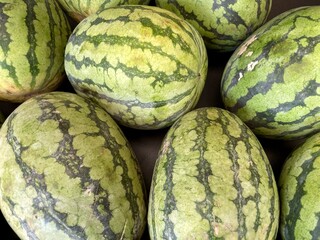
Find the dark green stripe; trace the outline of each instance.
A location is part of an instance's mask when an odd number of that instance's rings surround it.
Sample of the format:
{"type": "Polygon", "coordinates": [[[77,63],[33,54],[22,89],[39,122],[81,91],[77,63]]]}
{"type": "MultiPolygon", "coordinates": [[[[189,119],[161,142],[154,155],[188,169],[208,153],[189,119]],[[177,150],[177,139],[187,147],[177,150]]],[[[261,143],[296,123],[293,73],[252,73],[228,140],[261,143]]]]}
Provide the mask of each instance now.
{"type": "MultiPolygon", "coordinates": [[[[200,151],[199,162],[197,165],[198,174],[196,177],[199,183],[204,186],[205,192],[205,196],[204,200],[200,202],[196,202],[196,210],[204,220],[205,218],[209,224],[216,223],[222,223],[222,220],[215,215],[213,210],[214,206],[214,197],[215,193],[211,190],[209,178],[214,175],[209,162],[204,156],[206,151],[208,151],[208,144],[205,140],[206,133],[208,127],[212,126],[212,121],[208,119],[207,111],[197,111],[197,114],[195,120],[197,122],[197,126],[195,130],[197,136],[194,147],[193,147],[192,151],[200,151]]],[[[207,233],[210,238],[214,237],[215,233],[214,225],[208,229],[207,233]]]]}
{"type": "Polygon", "coordinates": [[[1,44],[1,48],[5,55],[9,52],[10,48],[9,45],[11,41],[11,37],[9,33],[7,31],[7,25],[6,25],[9,19],[9,17],[7,14],[6,16],[5,9],[12,4],[8,3],[0,3],[0,25],[0,32],[1,44]]]}
{"type": "Polygon", "coordinates": [[[311,231],[310,230],[311,240],[318,240],[320,235],[320,212],[318,212],[314,214],[316,216],[314,216],[317,220],[315,228],[311,231]]]}
{"type": "MultiPolygon", "coordinates": [[[[12,41],[11,36],[8,32],[7,29],[7,24],[10,18],[5,12],[6,8],[11,6],[13,4],[11,3],[0,3],[0,37],[1,41],[0,42],[1,49],[6,57],[9,53],[10,51],[10,46],[9,46],[12,41]]],[[[15,86],[20,87],[21,87],[21,85],[18,80],[17,77],[15,69],[10,63],[8,63],[6,58],[4,60],[0,62],[0,67],[3,69],[7,69],[9,77],[13,79],[15,86]]]]}
{"type": "Polygon", "coordinates": [[[34,87],[36,83],[36,78],[38,75],[40,71],[38,67],[39,63],[36,53],[37,43],[36,34],[36,30],[34,24],[38,19],[36,17],[35,13],[34,8],[37,7],[37,2],[33,0],[29,0],[25,2],[26,8],[26,10],[27,14],[25,18],[25,24],[28,30],[27,31],[27,39],[29,46],[30,46],[26,55],[27,58],[29,63],[30,73],[32,78],[31,80],[30,87],[34,87]]]}
{"type": "MultiPolygon", "coordinates": [[[[56,1],[49,3],[49,1],[45,1],[46,11],[48,15],[49,19],[48,23],[49,23],[50,40],[47,43],[48,46],[50,50],[49,55],[49,63],[47,67],[45,79],[52,79],[52,76],[51,76],[53,68],[56,62],[56,39],[60,39],[56,37],[56,30],[59,30],[59,34],[57,35],[63,38],[66,33],[67,32],[63,32],[63,25],[69,26],[68,25],[68,23],[66,19],[62,16],[61,16],[63,13],[60,7],[57,3],[56,1]],[[59,16],[59,22],[55,21],[54,19],[53,12],[50,7],[54,7],[54,10],[55,14],[59,16]],[[50,6],[53,4],[55,6],[50,6]],[[60,25],[57,27],[55,26],[60,25]]],[[[47,81],[44,81],[43,84],[47,84],[47,81]]],[[[62,63],[63,65],[63,60],[62,63]]]]}
{"type": "MultiPolygon", "coordinates": [[[[166,179],[166,180],[163,186],[163,191],[166,192],[166,197],[165,197],[163,206],[166,206],[163,210],[163,214],[164,230],[161,236],[164,239],[169,239],[176,240],[177,238],[174,231],[174,222],[170,219],[169,215],[174,211],[177,210],[176,201],[173,191],[174,186],[173,177],[173,171],[175,163],[176,158],[176,154],[175,150],[170,143],[167,145],[167,150],[165,155],[165,159],[166,161],[164,165],[165,170],[164,168],[166,179]]],[[[174,141],[174,137],[171,138],[173,139],[167,140],[170,142],[174,141]]]]}

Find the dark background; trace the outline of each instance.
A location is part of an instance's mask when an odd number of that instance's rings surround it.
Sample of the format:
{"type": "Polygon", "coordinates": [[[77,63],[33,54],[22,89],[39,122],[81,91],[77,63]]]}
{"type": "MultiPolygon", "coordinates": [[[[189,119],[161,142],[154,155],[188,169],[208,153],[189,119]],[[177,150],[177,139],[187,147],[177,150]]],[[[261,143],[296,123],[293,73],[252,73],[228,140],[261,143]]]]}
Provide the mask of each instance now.
{"type": "MultiPolygon", "coordinates": [[[[148,192],[149,191],[152,175],[154,165],[161,142],[165,134],[168,129],[147,131],[130,129],[123,127],[123,131],[130,143],[140,163],[148,192]]],[[[197,106],[198,107],[212,106],[217,107],[223,107],[221,102],[219,90],[220,82],[225,65],[232,53],[218,53],[208,50],[209,60],[209,69],[206,84],[201,97],[197,106]]],[[[276,179],[278,178],[282,165],[288,155],[303,140],[297,141],[286,141],[259,139],[266,152],[273,168],[276,179]]],[[[290,1],[273,0],[272,8],[268,19],[270,19],[287,10],[301,6],[314,5],[319,5],[319,0],[288,0],[290,1]]],[[[10,228],[1,214],[0,215],[0,228],[1,230],[0,239],[7,240],[12,240],[19,239],[10,228]]],[[[0,101],[0,110],[6,117],[19,105],[14,103],[2,102],[0,101]]],[[[66,79],[62,85],[58,90],[69,91],[73,91],[66,79]]],[[[149,239],[147,229],[142,239],[149,239]]]]}

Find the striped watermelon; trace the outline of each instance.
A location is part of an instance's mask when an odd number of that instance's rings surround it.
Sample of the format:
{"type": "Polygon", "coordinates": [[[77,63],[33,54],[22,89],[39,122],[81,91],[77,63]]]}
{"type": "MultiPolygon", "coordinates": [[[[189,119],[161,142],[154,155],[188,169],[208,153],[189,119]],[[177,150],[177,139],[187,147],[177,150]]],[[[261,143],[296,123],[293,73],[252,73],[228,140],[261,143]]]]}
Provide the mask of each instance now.
{"type": "Polygon", "coordinates": [[[265,23],[271,9],[272,0],[240,0],[236,1],[232,0],[223,1],[211,0],[193,1],[195,0],[178,0],[174,1],[168,0],[156,0],[156,5],[162,8],[168,9],[189,22],[200,32],[208,48],[225,52],[234,50],[238,46],[255,30],[263,24],[265,23]]]}
{"type": "Polygon", "coordinates": [[[71,35],[66,47],[65,60],[65,67],[68,79],[77,93],[96,101],[116,119],[120,124],[139,129],[157,129],[171,125],[175,120],[195,106],[203,89],[206,78],[208,66],[207,52],[201,36],[192,26],[169,11],[153,6],[125,5],[109,8],[88,17],[78,24],[71,35]]]}
{"type": "Polygon", "coordinates": [[[151,239],[275,239],[277,234],[279,215],[279,202],[277,188],[272,169],[264,150],[255,136],[247,126],[235,115],[223,109],[211,107],[209,108],[199,108],[186,114],[172,125],[164,139],[157,159],[153,174],[149,200],[148,225],[151,239]]]}
{"type": "Polygon", "coordinates": [[[320,133],[317,133],[309,138],[298,146],[288,157],[283,166],[279,180],[279,189],[281,205],[280,216],[280,233],[283,239],[302,239],[306,240],[310,239],[319,239],[320,235],[320,181],[320,172],[319,168],[320,160],[320,133]]]}
{"type": "Polygon", "coordinates": [[[101,9],[117,6],[122,5],[148,5],[150,2],[150,0],[85,0],[87,1],[79,0],[57,0],[68,14],[69,16],[78,22],[101,9]]]}
{"type": "Polygon", "coordinates": [[[143,232],[146,224],[146,209],[144,184],[138,163],[127,141],[118,126],[106,112],[96,104],[73,93],[53,92],[33,97],[25,101],[11,113],[2,126],[0,133],[0,207],[6,220],[21,239],[44,239],[48,240],[85,239],[139,239],[143,232]]]}
{"type": "Polygon", "coordinates": [[[38,93],[51,91],[57,88],[57,87],[64,78],[64,51],[67,40],[71,32],[70,25],[64,13],[56,1],[48,0],[0,0],[0,34],[1,38],[0,45],[0,99],[8,101],[21,102],[33,95],[38,93]]]}
{"type": "Polygon", "coordinates": [[[287,139],[296,139],[304,137],[320,130],[320,70],[319,66],[320,56],[320,6],[293,8],[277,16],[260,28],[245,41],[232,55],[225,68],[221,84],[221,95],[226,108],[240,117],[256,134],[266,138],[287,139]]]}

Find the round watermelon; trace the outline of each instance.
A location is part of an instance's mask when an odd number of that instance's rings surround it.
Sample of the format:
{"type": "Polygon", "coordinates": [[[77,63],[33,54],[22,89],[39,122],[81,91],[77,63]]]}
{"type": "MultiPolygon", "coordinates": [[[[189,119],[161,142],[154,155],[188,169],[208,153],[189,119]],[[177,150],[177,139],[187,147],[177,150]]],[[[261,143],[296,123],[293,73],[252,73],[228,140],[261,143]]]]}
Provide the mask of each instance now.
{"type": "Polygon", "coordinates": [[[109,8],[92,15],[80,22],[71,35],[67,44],[65,54],[65,69],[70,83],[79,95],[90,98],[101,105],[119,123],[129,127],[141,129],[157,129],[169,126],[177,119],[196,105],[202,92],[206,80],[208,65],[208,58],[204,43],[199,33],[187,22],[169,11],[153,6],[128,5],[109,8]]]}

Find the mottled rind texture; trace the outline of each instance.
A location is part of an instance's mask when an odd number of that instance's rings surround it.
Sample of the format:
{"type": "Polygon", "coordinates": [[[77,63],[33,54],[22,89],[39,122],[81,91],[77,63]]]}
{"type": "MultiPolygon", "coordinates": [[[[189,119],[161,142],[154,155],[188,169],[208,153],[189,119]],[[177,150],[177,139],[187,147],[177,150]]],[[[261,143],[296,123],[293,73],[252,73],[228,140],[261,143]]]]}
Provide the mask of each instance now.
{"type": "Polygon", "coordinates": [[[87,1],[79,0],[57,0],[68,14],[71,17],[78,22],[79,22],[90,15],[102,9],[123,5],[148,5],[150,2],[150,0],[85,0],[87,1]]]}
{"type": "Polygon", "coordinates": [[[200,32],[208,48],[222,52],[232,51],[237,47],[255,30],[265,22],[271,9],[272,1],[270,0],[204,0],[200,1],[188,0],[156,0],[156,5],[162,8],[168,9],[189,22],[200,32]]]}
{"type": "Polygon", "coordinates": [[[0,45],[0,99],[8,101],[21,102],[36,94],[52,91],[57,88],[65,76],[64,71],[64,49],[71,31],[70,25],[64,13],[58,3],[52,0],[0,0],[0,34],[1,38],[0,45]]]}
{"type": "Polygon", "coordinates": [[[207,52],[202,39],[198,32],[188,23],[169,11],[152,6],[140,6],[136,5],[110,8],[88,17],[78,25],[71,35],[66,48],[65,59],[65,67],[68,78],[77,93],[95,100],[105,109],[120,123],[133,128],[146,129],[159,129],[170,125],[177,119],[196,105],[203,89],[207,74],[208,64],[207,52]]]}
{"type": "Polygon", "coordinates": [[[118,126],[102,108],[86,99],[71,93],[54,92],[31,98],[23,103],[7,118],[0,131],[0,208],[6,220],[21,239],[86,239],[90,240],[103,239],[139,239],[144,231],[146,220],[146,214],[145,191],[139,166],[127,141],[118,126]]]}
{"type": "Polygon", "coordinates": [[[279,190],[281,202],[280,225],[280,233],[283,239],[302,239],[306,240],[319,239],[320,233],[320,149],[320,132],[310,137],[293,151],[284,163],[279,180],[279,190]]]}
{"type": "Polygon", "coordinates": [[[260,28],[252,35],[233,53],[226,66],[221,83],[221,95],[226,108],[240,117],[256,134],[266,138],[287,139],[296,139],[304,137],[320,130],[320,70],[319,66],[320,56],[320,6],[312,6],[292,9],[276,17],[260,28]]]}
{"type": "Polygon", "coordinates": [[[255,136],[247,126],[243,124],[241,120],[233,114],[225,110],[211,107],[213,108],[199,108],[186,114],[172,125],[164,139],[154,169],[149,199],[148,225],[151,239],[193,239],[205,240],[214,239],[275,239],[277,234],[279,218],[279,202],[277,188],[272,169],[264,150],[255,136]]]}

